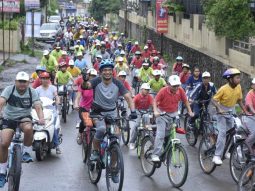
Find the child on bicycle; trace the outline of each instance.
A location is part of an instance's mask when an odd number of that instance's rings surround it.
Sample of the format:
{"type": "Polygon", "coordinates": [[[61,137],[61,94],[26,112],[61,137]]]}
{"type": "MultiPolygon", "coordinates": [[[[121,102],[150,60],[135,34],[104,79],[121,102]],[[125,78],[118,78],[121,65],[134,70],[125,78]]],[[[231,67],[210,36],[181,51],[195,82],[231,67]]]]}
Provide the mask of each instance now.
{"type": "MultiPolygon", "coordinates": [[[[230,68],[224,72],[223,77],[225,79],[227,79],[228,83],[222,86],[213,98],[212,103],[214,104],[218,111],[217,120],[217,124],[218,134],[215,154],[212,161],[213,162],[217,165],[221,165],[222,163],[222,157],[224,150],[226,139],[226,134],[227,130],[233,127],[233,119],[231,114],[233,113],[235,109],[235,105],[238,103],[242,109],[245,113],[248,113],[245,108],[242,102],[243,94],[242,96],[242,91],[240,83],[240,74],[241,74],[239,70],[235,68],[230,68]]],[[[230,158],[229,154],[228,152],[225,156],[226,158],[230,158]]]]}
{"type": "Polygon", "coordinates": [[[161,153],[167,128],[173,117],[179,116],[178,115],[178,105],[181,100],[185,105],[190,116],[191,117],[195,116],[194,115],[190,107],[188,100],[184,91],[180,86],[181,85],[180,78],[176,75],[171,75],[168,80],[169,84],[168,86],[161,89],[155,98],[155,100],[153,104],[154,114],[156,118],[157,131],[156,134],[153,153],[151,157],[152,161],[156,162],[161,161],[159,157],[161,153]],[[160,113],[166,113],[166,115],[160,116],[160,113]]]}

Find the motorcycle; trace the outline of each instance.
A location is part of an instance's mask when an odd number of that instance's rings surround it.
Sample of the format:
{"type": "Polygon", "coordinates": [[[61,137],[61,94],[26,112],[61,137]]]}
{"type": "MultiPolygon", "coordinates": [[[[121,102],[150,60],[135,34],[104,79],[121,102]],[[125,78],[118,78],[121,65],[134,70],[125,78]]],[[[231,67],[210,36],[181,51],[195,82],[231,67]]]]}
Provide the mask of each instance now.
{"type": "MultiPolygon", "coordinates": [[[[42,103],[43,110],[45,122],[45,125],[34,124],[33,128],[34,132],[33,151],[35,151],[37,161],[43,161],[46,156],[46,155],[51,153],[51,149],[55,148],[53,136],[54,137],[55,126],[56,127],[57,127],[58,134],[60,132],[60,128],[57,110],[55,110],[54,101],[46,97],[41,97],[40,99],[42,103]],[[52,108],[50,109],[47,108],[52,108]]],[[[32,117],[35,122],[36,120],[37,122],[38,118],[37,114],[34,108],[32,111],[32,117]]],[[[58,138],[59,143],[61,144],[62,142],[62,138],[61,134],[58,138]]]]}

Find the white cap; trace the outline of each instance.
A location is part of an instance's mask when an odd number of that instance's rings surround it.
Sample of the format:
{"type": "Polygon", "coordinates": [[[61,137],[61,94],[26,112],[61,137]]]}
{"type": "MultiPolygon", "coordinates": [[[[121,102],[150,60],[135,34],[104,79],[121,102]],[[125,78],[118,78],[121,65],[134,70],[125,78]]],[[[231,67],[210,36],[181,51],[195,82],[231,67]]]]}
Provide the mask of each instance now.
{"type": "Polygon", "coordinates": [[[149,83],[144,83],[141,85],[141,89],[151,90],[149,89],[151,89],[149,83]]]}
{"type": "Polygon", "coordinates": [[[190,68],[190,66],[188,64],[184,63],[182,64],[182,68],[187,67],[185,68],[190,68]]]}
{"type": "Polygon", "coordinates": [[[101,46],[101,43],[100,42],[96,42],[96,46],[101,46]]]}
{"type": "Polygon", "coordinates": [[[176,60],[182,60],[184,59],[180,56],[178,56],[177,55],[176,60]]]}
{"type": "Polygon", "coordinates": [[[66,51],[62,51],[62,55],[67,55],[67,52],[66,51]]]}
{"type": "Polygon", "coordinates": [[[83,35],[80,35],[79,38],[83,38],[83,35]]]}
{"type": "Polygon", "coordinates": [[[207,77],[211,77],[210,73],[206,71],[202,74],[202,78],[207,77]]]}
{"type": "Polygon", "coordinates": [[[73,60],[69,60],[69,64],[68,62],[69,66],[73,66],[74,65],[74,61],[73,60]]]}
{"type": "Polygon", "coordinates": [[[98,54],[100,55],[96,55],[96,58],[101,58],[102,60],[102,55],[98,54]]]}
{"type": "Polygon", "coordinates": [[[77,55],[78,56],[83,56],[82,52],[78,52],[77,55]]]}
{"type": "Polygon", "coordinates": [[[80,46],[79,45],[75,45],[74,48],[79,48],[80,46]]]}
{"type": "Polygon", "coordinates": [[[170,76],[168,82],[169,82],[171,86],[180,85],[181,85],[181,82],[179,76],[175,75],[171,75],[173,76],[170,76]]]}
{"type": "Polygon", "coordinates": [[[106,37],[105,42],[109,42],[109,39],[107,38],[106,37]]]}
{"type": "Polygon", "coordinates": [[[105,41],[101,41],[101,45],[105,45],[106,44],[105,41]]]}
{"type": "Polygon", "coordinates": [[[87,73],[91,75],[95,75],[96,76],[97,75],[97,71],[94,69],[92,68],[88,70],[87,73]]]}
{"type": "Polygon", "coordinates": [[[159,70],[154,70],[153,73],[154,76],[161,75],[161,71],[159,70]]]}
{"type": "Polygon", "coordinates": [[[125,51],[123,50],[121,50],[120,55],[125,55],[125,51]]]}
{"type": "Polygon", "coordinates": [[[144,46],[144,49],[148,49],[148,46],[144,46]]]}
{"type": "Polygon", "coordinates": [[[80,40],[77,40],[77,42],[80,42],[80,40]]]}
{"type": "Polygon", "coordinates": [[[138,45],[140,43],[137,41],[135,41],[135,45],[138,45]]]}
{"type": "Polygon", "coordinates": [[[119,62],[123,62],[124,61],[123,57],[118,57],[117,61],[119,62]]]}
{"type": "Polygon", "coordinates": [[[149,63],[145,62],[141,65],[145,66],[149,66],[149,63]]]}
{"type": "Polygon", "coordinates": [[[255,78],[253,78],[252,83],[253,84],[255,84],[255,78]]]}
{"type": "Polygon", "coordinates": [[[122,44],[118,44],[117,46],[120,47],[122,47],[122,44]]]}
{"type": "Polygon", "coordinates": [[[48,50],[44,50],[43,53],[44,56],[48,55],[50,52],[48,50]]]}
{"type": "Polygon", "coordinates": [[[18,72],[16,76],[16,80],[22,80],[29,81],[29,74],[25,73],[27,72],[22,71],[20,72],[18,72]]]}
{"type": "Polygon", "coordinates": [[[128,74],[124,71],[120,71],[118,74],[118,76],[126,76],[128,74]]]}

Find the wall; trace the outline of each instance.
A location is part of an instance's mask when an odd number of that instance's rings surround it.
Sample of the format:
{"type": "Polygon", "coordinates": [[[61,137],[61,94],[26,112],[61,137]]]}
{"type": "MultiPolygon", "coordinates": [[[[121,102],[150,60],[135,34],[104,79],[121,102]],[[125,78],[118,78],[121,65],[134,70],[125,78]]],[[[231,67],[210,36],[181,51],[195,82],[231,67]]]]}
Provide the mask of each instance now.
{"type": "MultiPolygon", "coordinates": [[[[20,52],[20,46],[21,36],[20,31],[11,31],[10,36],[11,36],[10,41],[11,44],[10,48],[12,49],[10,49],[12,53],[20,52]]],[[[5,52],[8,52],[9,50],[9,32],[10,31],[6,30],[4,32],[5,39],[5,43],[4,46],[5,52]]],[[[3,43],[2,39],[3,35],[3,30],[0,30],[0,51],[3,51],[3,43]]]]}

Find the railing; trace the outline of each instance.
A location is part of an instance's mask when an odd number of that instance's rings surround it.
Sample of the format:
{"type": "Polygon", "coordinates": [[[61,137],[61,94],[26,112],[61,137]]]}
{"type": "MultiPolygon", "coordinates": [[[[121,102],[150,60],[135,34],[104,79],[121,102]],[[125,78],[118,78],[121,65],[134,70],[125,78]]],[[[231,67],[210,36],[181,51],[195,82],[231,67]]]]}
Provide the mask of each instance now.
{"type": "Polygon", "coordinates": [[[238,40],[234,41],[233,41],[232,45],[233,49],[234,49],[239,51],[250,55],[251,51],[251,46],[254,44],[250,42],[240,41],[236,41],[238,40]]]}

